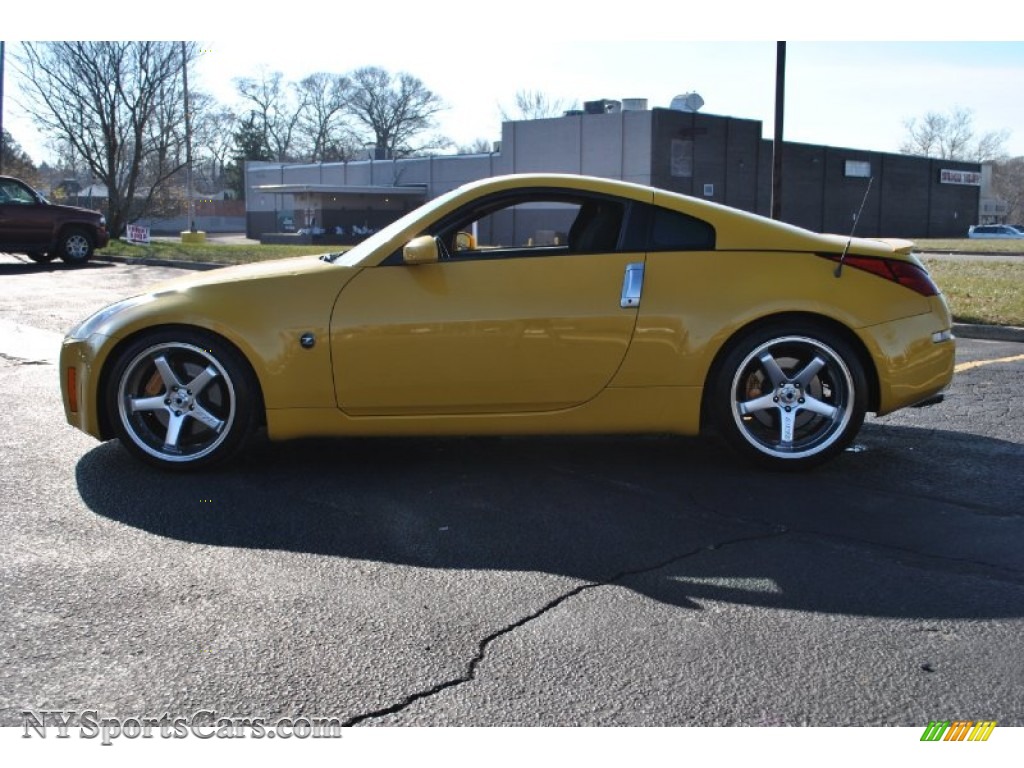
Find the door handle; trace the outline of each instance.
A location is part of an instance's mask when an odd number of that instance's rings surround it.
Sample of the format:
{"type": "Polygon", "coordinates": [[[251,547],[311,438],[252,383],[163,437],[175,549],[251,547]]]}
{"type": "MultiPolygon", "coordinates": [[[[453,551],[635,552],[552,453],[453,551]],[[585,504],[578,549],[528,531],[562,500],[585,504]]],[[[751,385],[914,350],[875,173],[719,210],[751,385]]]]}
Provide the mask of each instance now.
{"type": "Polygon", "coordinates": [[[621,308],[631,308],[639,306],[642,292],[644,269],[644,263],[631,263],[626,266],[623,282],[620,303],[621,308]]]}

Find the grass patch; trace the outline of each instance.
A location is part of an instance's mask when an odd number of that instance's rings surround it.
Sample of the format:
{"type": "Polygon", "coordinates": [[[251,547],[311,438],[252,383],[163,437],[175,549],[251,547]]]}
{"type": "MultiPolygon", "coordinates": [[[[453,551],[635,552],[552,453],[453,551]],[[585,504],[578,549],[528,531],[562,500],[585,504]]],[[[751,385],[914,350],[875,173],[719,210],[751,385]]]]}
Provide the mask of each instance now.
{"type": "Polygon", "coordinates": [[[963,238],[959,239],[912,239],[919,251],[934,251],[952,253],[1024,254],[1024,239],[976,239],[963,238]]]}
{"type": "Polygon", "coordinates": [[[208,243],[199,245],[185,244],[174,241],[155,241],[148,245],[129,244],[123,241],[116,240],[100,251],[99,255],[118,256],[128,258],[150,258],[194,262],[201,262],[225,264],[237,264],[348,250],[349,246],[307,245],[241,245],[208,243]]]}
{"type": "Polygon", "coordinates": [[[961,322],[1024,327],[1024,261],[961,261],[931,258],[922,254],[922,260],[944,293],[956,321],[961,322]]]}

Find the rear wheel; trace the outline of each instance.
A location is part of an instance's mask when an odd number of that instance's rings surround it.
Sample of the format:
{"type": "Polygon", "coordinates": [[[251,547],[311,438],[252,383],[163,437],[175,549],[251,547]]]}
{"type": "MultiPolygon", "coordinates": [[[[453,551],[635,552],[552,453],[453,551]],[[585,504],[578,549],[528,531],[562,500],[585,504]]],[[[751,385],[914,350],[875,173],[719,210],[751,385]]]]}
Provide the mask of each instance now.
{"type": "Polygon", "coordinates": [[[91,257],[94,248],[92,239],[86,231],[79,229],[71,229],[64,233],[60,238],[57,251],[64,262],[68,264],[83,264],[91,257]]]}
{"type": "Polygon", "coordinates": [[[759,464],[776,469],[801,469],[821,463],[842,451],[860,430],[866,410],[867,384],[863,367],[857,354],[847,342],[829,329],[817,326],[773,325],[756,330],[740,339],[725,356],[711,383],[716,424],[731,445],[759,464]]]}
{"type": "Polygon", "coordinates": [[[44,252],[30,252],[26,254],[31,260],[37,263],[50,263],[55,257],[55,255],[44,252]]]}
{"type": "Polygon", "coordinates": [[[144,461],[167,469],[187,469],[210,465],[228,458],[242,446],[254,427],[258,400],[257,384],[246,362],[234,348],[218,337],[197,331],[168,329],[144,337],[130,344],[120,356],[108,380],[107,405],[118,435],[129,450],[144,461]]]}

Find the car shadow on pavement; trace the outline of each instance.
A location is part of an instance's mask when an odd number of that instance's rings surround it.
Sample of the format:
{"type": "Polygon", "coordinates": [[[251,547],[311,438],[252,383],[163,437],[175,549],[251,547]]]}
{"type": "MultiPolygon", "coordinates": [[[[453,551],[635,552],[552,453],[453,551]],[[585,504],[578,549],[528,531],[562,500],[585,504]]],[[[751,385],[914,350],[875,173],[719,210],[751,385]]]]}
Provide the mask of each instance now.
{"type": "Polygon", "coordinates": [[[257,443],[236,463],[209,473],[182,475],[153,469],[134,460],[117,442],[104,443],[83,457],[76,468],[82,500],[97,514],[148,533],[197,544],[306,553],[426,568],[540,572],[567,576],[588,584],[615,584],[682,608],[702,610],[715,601],[828,613],[894,617],[983,618],[1024,615],[1023,521],[1022,445],[959,433],[867,424],[854,448],[824,467],[800,475],[751,469],[713,441],[667,437],[380,439],[257,443]]]}

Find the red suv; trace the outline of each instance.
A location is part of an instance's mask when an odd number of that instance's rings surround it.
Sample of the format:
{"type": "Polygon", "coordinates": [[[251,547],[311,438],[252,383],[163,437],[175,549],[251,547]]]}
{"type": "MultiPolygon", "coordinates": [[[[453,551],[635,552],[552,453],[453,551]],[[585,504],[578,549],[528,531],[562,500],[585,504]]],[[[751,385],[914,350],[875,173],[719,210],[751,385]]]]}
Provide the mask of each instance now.
{"type": "Polygon", "coordinates": [[[52,204],[27,184],[12,177],[0,176],[0,251],[26,254],[36,262],[47,262],[58,257],[68,264],[80,264],[86,262],[97,248],[104,248],[110,242],[105,219],[99,212],[77,207],[52,204]]]}

